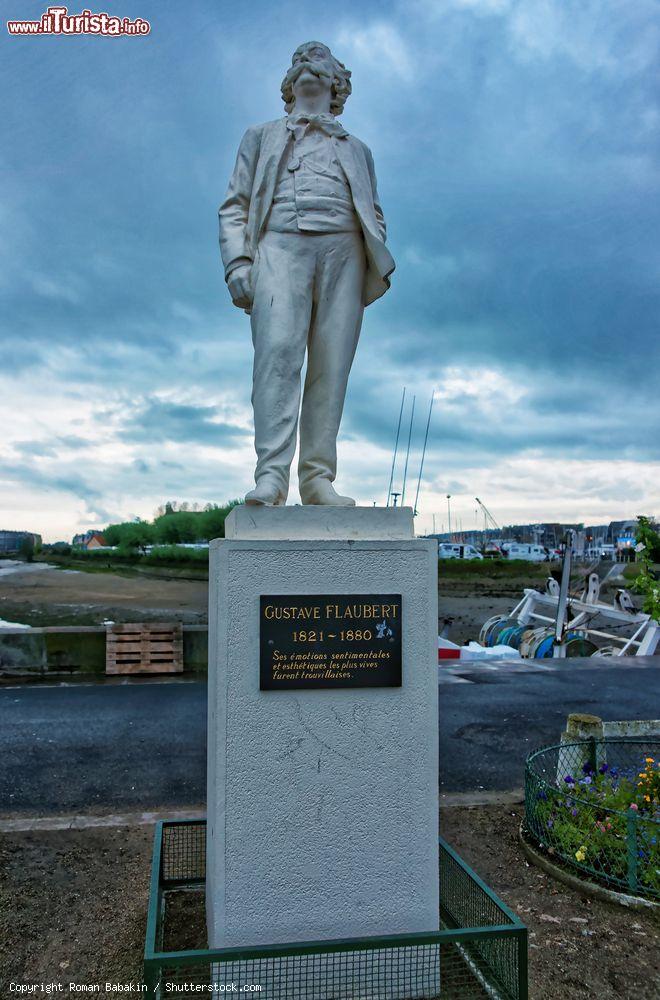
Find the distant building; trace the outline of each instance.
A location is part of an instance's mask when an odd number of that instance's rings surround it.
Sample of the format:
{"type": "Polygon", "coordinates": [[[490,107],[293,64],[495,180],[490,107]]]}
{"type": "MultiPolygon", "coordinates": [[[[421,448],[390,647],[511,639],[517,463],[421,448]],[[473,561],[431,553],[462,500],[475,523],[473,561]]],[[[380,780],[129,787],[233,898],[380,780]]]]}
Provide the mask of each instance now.
{"type": "Polygon", "coordinates": [[[84,533],[75,535],[72,542],[72,546],[89,550],[108,547],[101,531],[91,529],[84,533]]]}
{"type": "MultiPolygon", "coordinates": [[[[631,551],[635,548],[638,523],[637,519],[612,521],[606,525],[591,526],[587,530],[593,540],[592,544],[596,548],[605,545],[611,550],[621,553],[631,551]]],[[[649,516],[652,528],[657,532],[660,528],[657,517],[649,516]]]]}
{"type": "Polygon", "coordinates": [[[32,542],[34,548],[38,548],[41,544],[42,540],[40,534],[22,531],[0,530],[0,553],[18,553],[23,543],[27,540],[32,542]]]}
{"type": "Polygon", "coordinates": [[[634,550],[636,542],[636,529],[637,521],[627,520],[629,521],[620,522],[616,534],[616,550],[618,554],[630,554],[634,559],[634,550]]]}
{"type": "Polygon", "coordinates": [[[88,541],[86,547],[89,551],[89,549],[103,548],[107,547],[103,534],[99,533],[94,533],[88,541]]]}
{"type": "MultiPolygon", "coordinates": [[[[431,534],[426,537],[435,538],[440,542],[459,543],[469,543],[482,550],[501,550],[510,542],[539,545],[557,552],[561,547],[569,528],[573,531],[573,553],[579,558],[627,557],[634,558],[638,520],[634,519],[613,521],[607,524],[585,525],[581,523],[562,523],[556,522],[510,525],[482,530],[455,531],[431,534]]],[[[659,518],[648,515],[654,531],[660,531],[659,518]]]]}
{"type": "MultiPolygon", "coordinates": [[[[589,525],[551,522],[547,523],[508,525],[500,529],[457,531],[428,535],[444,542],[468,542],[478,547],[493,544],[500,548],[508,542],[514,542],[522,544],[536,544],[555,550],[561,547],[568,529],[573,531],[573,553],[580,557],[586,556],[593,557],[600,555],[606,549],[610,552],[624,552],[634,550],[638,519],[611,521],[607,524],[589,525]]],[[[659,530],[656,518],[650,517],[651,523],[655,530],[659,530]]]]}

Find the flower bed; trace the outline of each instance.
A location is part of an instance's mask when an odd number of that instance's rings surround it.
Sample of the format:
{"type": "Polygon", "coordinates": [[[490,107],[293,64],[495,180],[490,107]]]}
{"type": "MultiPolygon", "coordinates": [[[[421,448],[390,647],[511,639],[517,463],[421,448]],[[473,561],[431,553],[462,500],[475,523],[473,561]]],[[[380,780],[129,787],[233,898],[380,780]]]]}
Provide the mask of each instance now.
{"type": "Polygon", "coordinates": [[[541,749],[530,755],[526,763],[525,808],[525,834],[551,856],[567,864],[589,878],[614,889],[660,900],[660,743],[620,740],[589,740],[541,749]]]}

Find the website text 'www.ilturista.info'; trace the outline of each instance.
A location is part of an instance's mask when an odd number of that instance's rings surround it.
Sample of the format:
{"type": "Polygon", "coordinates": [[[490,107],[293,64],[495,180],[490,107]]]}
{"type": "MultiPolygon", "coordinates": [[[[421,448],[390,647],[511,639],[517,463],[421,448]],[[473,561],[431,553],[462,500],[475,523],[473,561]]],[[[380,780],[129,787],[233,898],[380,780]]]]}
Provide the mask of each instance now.
{"type": "Polygon", "coordinates": [[[151,31],[150,21],[140,18],[118,17],[105,12],[93,13],[88,8],[77,14],[69,14],[66,6],[51,6],[44,12],[39,20],[7,20],[7,28],[10,35],[78,35],[82,34],[101,35],[111,37],[145,35],[151,31]]]}

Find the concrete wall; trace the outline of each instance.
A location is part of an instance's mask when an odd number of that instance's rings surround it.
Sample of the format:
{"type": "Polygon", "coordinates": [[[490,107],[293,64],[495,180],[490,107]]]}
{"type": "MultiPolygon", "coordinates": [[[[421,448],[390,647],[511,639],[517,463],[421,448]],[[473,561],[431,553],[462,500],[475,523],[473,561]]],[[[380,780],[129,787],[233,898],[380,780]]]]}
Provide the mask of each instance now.
{"type": "MultiPolygon", "coordinates": [[[[25,629],[0,629],[0,677],[76,675],[105,675],[105,655],[106,627],[80,627],[74,626],[25,629]]],[[[206,626],[183,625],[184,671],[205,673],[207,668],[208,631],[206,626]]]]}

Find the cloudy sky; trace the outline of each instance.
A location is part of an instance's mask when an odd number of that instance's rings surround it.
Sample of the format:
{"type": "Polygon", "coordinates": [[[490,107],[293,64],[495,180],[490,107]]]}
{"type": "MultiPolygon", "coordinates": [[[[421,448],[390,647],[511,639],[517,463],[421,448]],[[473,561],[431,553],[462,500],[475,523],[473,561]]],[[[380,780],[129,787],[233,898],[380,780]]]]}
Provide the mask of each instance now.
{"type": "MultiPolygon", "coordinates": [[[[500,523],[546,519],[598,521],[660,511],[660,429],[658,425],[660,225],[657,63],[660,17],[654,0],[408,0],[404,2],[261,2],[114,0],[100,9],[152,21],[149,37],[2,37],[0,144],[0,527],[39,531],[50,541],[118,519],[149,516],[166,499],[221,502],[250,489],[254,461],[251,441],[249,320],[229,300],[218,262],[217,213],[244,128],[282,115],[279,85],[295,47],[305,39],[325,40],[354,73],[343,123],[373,149],[396,271],[391,291],[367,310],[342,425],[338,487],[364,503],[385,502],[402,388],[417,399],[407,499],[413,500],[430,391],[437,391],[419,503],[418,531],[445,526],[447,492],[464,529],[475,525],[474,496],[482,497],[500,523]]],[[[3,18],[40,17],[46,3],[3,0],[3,18]]]]}

